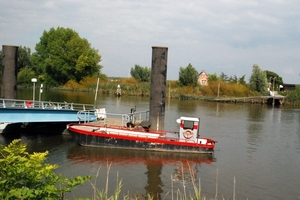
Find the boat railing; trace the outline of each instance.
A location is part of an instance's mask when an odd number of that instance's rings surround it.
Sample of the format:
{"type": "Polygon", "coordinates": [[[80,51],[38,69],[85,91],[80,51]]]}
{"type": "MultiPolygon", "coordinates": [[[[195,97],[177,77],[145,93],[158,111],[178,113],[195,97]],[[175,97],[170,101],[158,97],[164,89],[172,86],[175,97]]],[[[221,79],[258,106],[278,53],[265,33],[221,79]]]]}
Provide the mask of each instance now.
{"type": "Polygon", "coordinates": [[[78,111],[77,116],[77,117],[79,121],[80,124],[81,122],[84,123],[93,122],[97,120],[97,118],[95,114],[95,110],[94,109],[92,110],[82,110],[78,111]]]}
{"type": "Polygon", "coordinates": [[[99,117],[98,118],[98,122],[102,123],[105,125],[119,125],[126,126],[133,125],[140,122],[144,120],[147,121],[149,120],[149,110],[136,112],[122,114],[114,113],[106,113],[102,108],[102,112],[98,115],[96,113],[96,116],[101,116],[99,117]]]}
{"type": "Polygon", "coordinates": [[[0,108],[13,108],[36,109],[55,109],[60,110],[64,109],[69,110],[92,110],[94,109],[94,105],[92,104],[85,104],[75,103],[63,102],[43,101],[24,100],[12,99],[8,99],[0,98],[0,108]]]}

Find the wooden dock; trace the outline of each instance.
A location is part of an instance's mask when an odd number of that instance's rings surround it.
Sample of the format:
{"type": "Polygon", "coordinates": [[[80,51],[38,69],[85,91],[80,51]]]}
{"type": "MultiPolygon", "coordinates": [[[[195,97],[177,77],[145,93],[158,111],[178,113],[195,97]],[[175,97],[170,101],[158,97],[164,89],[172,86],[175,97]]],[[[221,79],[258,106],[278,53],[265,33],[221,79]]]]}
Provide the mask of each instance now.
{"type": "Polygon", "coordinates": [[[284,96],[278,95],[274,95],[276,96],[262,96],[244,97],[238,97],[234,98],[228,97],[217,98],[211,101],[219,102],[230,103],[244,103],[261,104],[265,104],[274,105],[272,104],[279,105],[283,105],[284,103],[284,96]]]}

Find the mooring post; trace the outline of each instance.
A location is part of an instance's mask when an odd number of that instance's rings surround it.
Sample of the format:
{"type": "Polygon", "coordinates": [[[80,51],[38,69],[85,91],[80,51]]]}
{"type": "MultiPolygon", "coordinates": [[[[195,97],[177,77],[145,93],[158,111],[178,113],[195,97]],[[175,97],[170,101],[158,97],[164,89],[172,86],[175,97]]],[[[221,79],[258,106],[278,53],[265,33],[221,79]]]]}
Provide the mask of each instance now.
{"type": "Polygon", "coordinates": [[[160,130],[164,128],[165,103],[166,101],[166,85],[167,65],[168,49],[167,47],[163,47],[153,46],[152,49],[152,57],[151,78],[150,101],[150,112],[149,114],[151,126],[150,128],[153,129],[160,130]]]}
{"type": "Polygon", "coordinates": [[[2,98],[11,99],[17,99],[17,66],[18,50],[18,46],[2,45],[2,67],[3,65],[2,72],[2,89],[1,96],[2,98]]]}

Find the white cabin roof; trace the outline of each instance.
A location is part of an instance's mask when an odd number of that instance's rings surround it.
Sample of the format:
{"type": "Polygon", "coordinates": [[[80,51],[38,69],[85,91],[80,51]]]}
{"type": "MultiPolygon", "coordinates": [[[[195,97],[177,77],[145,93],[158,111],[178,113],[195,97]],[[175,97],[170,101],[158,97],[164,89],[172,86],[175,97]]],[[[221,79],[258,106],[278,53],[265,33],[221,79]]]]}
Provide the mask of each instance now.
{"type": "MultiPolygon", "coordinates": [[[[199,118],[189,117],[180,117],[179,121],[180,120],[181,122],[181,120],[194,121],[199,122],[199,118]]],[[[177,120],[177,121],[178,121],[179,120],[177,120]]]]}

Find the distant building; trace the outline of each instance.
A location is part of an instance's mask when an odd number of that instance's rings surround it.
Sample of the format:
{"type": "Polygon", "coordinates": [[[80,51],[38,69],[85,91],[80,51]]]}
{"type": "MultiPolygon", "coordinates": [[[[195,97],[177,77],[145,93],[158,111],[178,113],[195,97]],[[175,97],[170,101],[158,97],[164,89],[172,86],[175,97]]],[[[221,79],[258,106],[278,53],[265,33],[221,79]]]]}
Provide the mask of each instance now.
{"type": "Polygon", "coordinates": [[[283,84],[282,86],[284,87],[280,88],[280,91],[295,90],[296,88],[296,84],[283,84]]]}
{"type": "Polygon", "coordinates": [[[198,84],[207,86],[208,84],[208,75],[203,69],[202,72],[199,73],[198,79],[197,83],[198,81],[198,84]]]}

